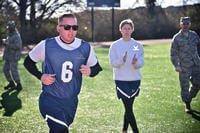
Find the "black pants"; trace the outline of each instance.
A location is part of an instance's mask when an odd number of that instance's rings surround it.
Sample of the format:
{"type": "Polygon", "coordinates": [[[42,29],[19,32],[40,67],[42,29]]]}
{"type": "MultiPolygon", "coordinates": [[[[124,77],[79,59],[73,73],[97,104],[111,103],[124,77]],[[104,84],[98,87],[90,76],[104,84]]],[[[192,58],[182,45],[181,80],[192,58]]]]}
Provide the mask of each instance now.
{"type": "Polygon", "coordinates": [[[127,131],[128,129],[128,127],[129,123],[134,133],[139,133],[137,125],[133,111],[133,107],[134,99],[136,98],[132,97],[134,98],[126,99],[122,99],[122,101],[124,105],[125,110],[124,117],[123,131],[127,131]]]}
{"type": "MultiPolygon", "coordinates": [[[[58,133],[69,133],[69,132],[68,128],[67,128],[62,131],[58,133]]],[[[50,130],[49,133],[56,133],[54,131],[50,130]]]]}

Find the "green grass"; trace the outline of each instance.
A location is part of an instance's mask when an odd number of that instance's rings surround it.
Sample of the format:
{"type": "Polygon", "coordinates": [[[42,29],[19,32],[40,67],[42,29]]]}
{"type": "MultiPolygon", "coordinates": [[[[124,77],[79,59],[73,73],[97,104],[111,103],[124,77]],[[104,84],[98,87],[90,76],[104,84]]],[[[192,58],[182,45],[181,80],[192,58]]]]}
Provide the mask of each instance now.
{"type": "MultiPolygon", "coordinates": [[[[140,94],[136,99],[134,105],[134,111],[140,132],[143,133],[196,133],[200,132],[200,121],[192,117],[191,115],[184,113],[184,108],[180,96],[180,91],[178,79],[178,76],[171,64],[169,56],[170,45],[149,45],[144,47],[145,53],[145,65],[142,70],[143,77],[142,81],[140,94]]],[[[70,128],[71,133],[120,133],[122,128],[122,121],[124,109],[121,101],[117,99],[114,84],[112,77],[112,69],[108,61],[108,48],[96,48],[95,50],[103,70],[97,77],[93,78],[84,77],[82,90],[79,96],[79,104],[74,122],[73,123],[70,128]]],[[[40,81],[28,73],[23,66],[23,57],[19,63],[20,74],[23,86],[23,90],[19,94],[14,91],[8,92],[2,88],[7,84],[1,68],[0,71],[0,92],[1,96],[0,111],[0,133],[48,133],[48,128],[45,122],[39,113],[38,104],[38,98],[41,91],[40,81]],[[3,107],[1,107],[1,103],[3,103],[3,107]],[[7,113],[5,115],[5,108],[7,113]]],[[[192,102],[192,108],[200,112],[200,95],[198,94],[196,98],[192,102]]],[[[0,60],[0,65],[2,69],[2,60],[0,60]]]]}

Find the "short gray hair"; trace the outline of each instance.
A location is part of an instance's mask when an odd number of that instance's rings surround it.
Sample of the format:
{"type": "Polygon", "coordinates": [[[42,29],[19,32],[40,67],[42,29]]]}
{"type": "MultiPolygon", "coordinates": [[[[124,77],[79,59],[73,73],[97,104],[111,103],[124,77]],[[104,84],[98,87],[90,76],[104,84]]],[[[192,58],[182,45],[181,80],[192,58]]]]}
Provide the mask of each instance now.
{"type": "Polygon", "coordinates": [[[71,13],[68,14],[64,14],[58,18],[58,25],[61,21],[62,23],[63,18],[74,18],[77,23],[77,19],[75,15],[71,13]]]}

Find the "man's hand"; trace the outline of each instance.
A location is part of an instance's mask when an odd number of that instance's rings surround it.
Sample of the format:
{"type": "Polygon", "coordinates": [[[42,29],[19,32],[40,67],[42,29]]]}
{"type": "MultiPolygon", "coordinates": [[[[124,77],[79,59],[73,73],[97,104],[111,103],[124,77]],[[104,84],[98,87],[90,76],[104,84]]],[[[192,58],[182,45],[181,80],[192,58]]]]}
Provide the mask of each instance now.
{"type": "Polygon", "coordinates": [[[174,69],[178,72],[182,72],[182,68],[179,66],[174,69]]]}
{"type": "Polygon", "coordinates": [[[50,85],[54,83],[55,82],[55,78],[56,74],[43,74],[41,77],[41,79],[42,83],[46,85],[50,85]]]}
{"type": "Polygon", "coordinates": [[[89,66],[85,65],[81,65],[81,68],[79,69],[83,76],[89,76],[91,74],[91,70],[89,66]]]}

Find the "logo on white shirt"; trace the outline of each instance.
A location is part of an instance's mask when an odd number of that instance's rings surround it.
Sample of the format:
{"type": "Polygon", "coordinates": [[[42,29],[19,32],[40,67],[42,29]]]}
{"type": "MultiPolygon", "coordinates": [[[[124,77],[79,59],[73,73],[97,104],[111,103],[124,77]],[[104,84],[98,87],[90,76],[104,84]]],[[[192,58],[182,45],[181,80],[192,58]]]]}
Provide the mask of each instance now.
{"type": "Polygon", "coordinates": [[[133,45],[133,51],[139,51],[138,45],[133,45]]]}

